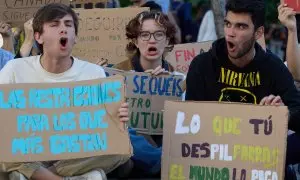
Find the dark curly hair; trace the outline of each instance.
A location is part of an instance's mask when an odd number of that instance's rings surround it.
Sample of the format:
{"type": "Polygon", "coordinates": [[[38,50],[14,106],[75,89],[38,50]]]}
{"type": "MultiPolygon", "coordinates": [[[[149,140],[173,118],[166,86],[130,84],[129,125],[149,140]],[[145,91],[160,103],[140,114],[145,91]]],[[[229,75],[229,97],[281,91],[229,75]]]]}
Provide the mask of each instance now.
{"type": "Polygon", "coordinates": [[[127,24],[126,29],[126,36],[127,38],[130,42],[127,44],[126,49],[128,55],[133,55],[139,52],[134,42],[138,37],[140,33],[140,31],[142,27],[142,23],[146,20],[152,19],[156,21],[158,25],[165,28],[166,32],[166,35],[169,40],[169,46],[165,49],[170,52],[173,48],[173,47],[176,42],[175,36],[176,32],[176,28],[175,27],[169,20],[168,16],[158,11],[145,11],[140,13],[127,24]]]}
{"type": "Polygon", "coordinates": [[[259,27],[264,26],[265,20],[265,0],[228,0],[225,9],[226,7],[226,12],[231,11],[235,13],[247,13],[250,15],[256,31],[259,27]]]}

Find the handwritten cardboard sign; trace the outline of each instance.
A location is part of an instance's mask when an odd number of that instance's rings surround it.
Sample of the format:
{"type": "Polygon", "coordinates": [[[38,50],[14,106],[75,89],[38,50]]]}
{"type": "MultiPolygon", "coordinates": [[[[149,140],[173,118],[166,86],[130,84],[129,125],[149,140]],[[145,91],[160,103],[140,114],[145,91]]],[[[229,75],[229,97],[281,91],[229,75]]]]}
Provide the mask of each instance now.
{"type": "Polygon", "coordinates": [[[125,28],[129,21],[133,18],[139,13],[148,9],[149,8],[113,8],[111,9],[95,9],[85,10],[81,9],[76,10],[79,16],[79,29],[78,42],[73,49],[73,55],[74,55],[82,59],[84,59],[96,64],[102,59],[108,60],[108,64],[115,64],[120,62],[126,59],[125,49],[128,42],[125,35],[125,28]]]}
{"type": "Polygon", "coordinates": [[[298,13],[300,13],[300,0],[281,0],[281,2],[288,5],[288,7],[292,8],[298,13]]]}
{"type": "Polygon", "coordinates": [[[86,81],[63,83],[27,84],[0,85],[0,94],[1,98],[0,109],[2,120],[5,125],[1,126],[0,135],[0,162],[20,162],[43,161],[68,159],[89,157],[103,155],[120,154],[127,155],[131,155],[131,147],[127,131],[122,130],[117,114],[121,104],[124,100],[124,78],[121,76],[113,76],[115,77],[86,81]]]}
{"type": "Polygon", "coordinates": [[[10,24],[12,24],[12,26],[18,26],[23,25],[28,20],[33,17],[33,16],[38,9],[39,8],[44,5],[51,3],[61,3],[69,5],[71,1],[67,0],[1,0],[0,3],[0,20],[6,22],[10,24]]]}
{"type": "Polygon", "coordinates": [[[165,104],[164,123],[162,179],[179,180],[191,179],[189,180],[208,179],[237,180],[284,179],[285,160],[288,117],[288,112],[287,107],[261,106],[247,105],[243,104],[203,102],[181,102],[167,101],[165,104]]]}
{"type": "Polygon", "coordinates": [[[187,74],[189,67],[190,64],[194,58],[195,57],[200,54],[206,52],[210,49],[213,42],[214,41],[206,41],[208,42],[199,43],[195,43],[179,44],[174,46],[173,50],[166,55],[166,60],[174,67],[176,71],[186,74],[187,74]]]}
{"type": "Polygon", "coordinates": [[[163,108],[165,100],[181,100],[183,92],[182,86],[183,86],[184,77],[179,75],[168,75],[152,76],[146,73],[134,72],[123,72],[119,70],[115,70],[111,68],[105,68],[106,73],[111,75],[120,74],[124,75],[126,78],[126,100],[129,104],[130,114],[130,121],[129,125],[140,133],[154,135],[163,135],[163,108]]]}

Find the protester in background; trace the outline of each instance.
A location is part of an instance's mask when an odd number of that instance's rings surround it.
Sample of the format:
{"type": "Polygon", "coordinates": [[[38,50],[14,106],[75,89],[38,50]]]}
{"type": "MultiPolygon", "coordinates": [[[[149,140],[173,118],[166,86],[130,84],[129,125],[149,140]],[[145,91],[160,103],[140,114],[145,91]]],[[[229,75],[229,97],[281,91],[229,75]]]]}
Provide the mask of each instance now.
{"type": "MultiPolygon", "coordinates": [[[[3,41],[3,46],[6,42],[6,44],[10,44],[5,41],[11,41],[11,38],[6,38],[10,36],[11,30],[10,25],[7,24],[3,22],[0,22],[0,31],[1,37],[3,41]]],[[[8,61],[14,59],[14,55],[10,52],[0,47],[0,71],[8,61]]]]}
{"type": "Polygon", "coordinates": [[[178,24],[181,31],[181,39],[182,39],[181,43],[187,43],[196,42],[197,37],[196,37],[198,33],[198,29],[196,24],[193,19],[192,14],[192,3],[185,0],[175,0],[172,2],[172,6],[171,11],[176,20],[177,24],[178,24]]]}
{"type": "Polygon", "coordinates": [[[107,5],[106,7],[109,8],[120,8],[120,4],[119,0],[108,0],[107,5]]]}
{"type": "Polygon", "coordinates": [[[296,16],[295,18],[296,13],[293,9],[284,4],[282,4],[278,6],[278,11],[279,15],[278,17],[281,23],[287,28],[288,32],[288,37],[286,53],[286,57],[287,65],[294,78],[296,81],[300,81],[300,49],[298,40],[297,27],[296,16]]]}
{"type": "Polygon", "coordinates": [[[38,47],[34,38],[33,27],[32,28],[33,18],[32,18],[30,19],[24,23],[24,29],[22,30],[17,30],[16,28],[16,31],[20,31],[19,32],[15,34],[15,38],[16,44],[15,46],[16,54],[15,58],[19,58],[37,55],[40,54],[38,47]]]}
{"type": "MultiPolygon", "coordinates": [[[[126,48],[129,59],[113,66],[115,68],[127,71],[147,72],[155,76],[161,74],[174,72],[174,68],[164,58],[164,53],[174,45],[176,30],[173,24],[169,20],[167,16],[159,12],[151,11],[149,12],[143,12],[139,14],[133,19],[130,21],[126,27],[126,35],[128,40],[130,41],[126,48]]],[[[135,165],[135,172],[140,172],[142,178],[147,174],[159,174],[161,165],[162,137],[157,135],[155,136],[140,135],[130,128],[130,136],[134,151],[132,159],[135,165]]]]}
{"type": "Polygon", "coordinates": [[[0,70],[5,66],[7,62],[13,59],[14,59],[14,55],[12,53],[1,48],[0,49],[0,70]]]}
{"type": "Polygon", "coordinates": [[[153,1],[157,4],[162,8],[162,12],[166,14],[170,13],[169,12],[170,1],[168,0],[130,0],[133,5],[134,6],[138,7],[143,5],[144,4],[149,1],[153,1]]]}
{"type": "MultiPolygon", "coordinates": [[[[285,104],[289,110],[289,116],[288,129],[295,131],[296,133],[288,136],[287,141],[287,156],[286,161],[287,165],[300,163],[300,148],[299,144],[300,140],[299,134],[300,130],[300,94],[295,87],[293,78],[288,70],[278,57],[268,51],[266,53],[256,41],[263,35],[264,31],[265,4],[264,0],[228,0],[226,7],[226,14],[224,27],[225,37],[214,42],[211,50],[196,57],[191,63],[187,78],[186,100],[201,101],[217,101],[249,103],[253,104],[277,106],[285,104]],[[227,77],[232,77],[229,81],[227,77]],[[234,78],[238,76],[243,78],[234,78]]],[[[286,9],[285,16],[290,10],[286,9]]]]}
{"type": "Polygon", "coordinates": [[[145,3],[140,6],[141,7],[146,7],[150,8],[150,11],[155,11],[162,12],[162,7],[153,1],[149,1],[145,3]]]}
{"type": "Polygon", "coordinates": [[[211,10],[210,6],[210,2],[206,2],[204,1],[199,5],[200,7],[203,6],[203,10],[201,11],[200,12],[201,21],[198,33],[197,42],[212,41],[217,40],[216,28],[215,24],[213,11],[211,10]]]}
{"type": "MultiPolygon", "coordinates": [[[[76,14],[70,7],[63,4],[48,4],[39,9],[35,15],[33,23],[34,36],[40,47],[43,54],[40,56],[33,56],[9,61],[0,72],[0,84],[30,83],[43,83],[66,82],[95,79],[100,78],[105,78],[105,73],[102,67],[83,61],[71,56],[72,49],[75,43],[76,36],[78,32],[78,18],[76,14]]],[[[90,180],[94,179],[105,180],[106,176],[105,173],[108,173],[127,161],[131,157],[124,155],[105,155],[94,157],[70,160],[66,160],[46,162],[14,163],[1,163],[1,170],[5,172],[10,172],[10,179],[15,180],[25,179],[46,180],[64,180],[86,179],[90,180]]],[[[118,115],[121,125],[125,127],[124,123],[128,121],[128,104],[125,103],[120,107],[118,115]]]]}
{"type": "Polygon", "coordinates": [[[3,44],[2,48],[7,51],[11,52],[13,54],[15,53],[13,43],[13,36],[11,28],[11,25],[7,24],[6,22],[0,21],[0,32],[2,36],[3,40],[3,44]]]}

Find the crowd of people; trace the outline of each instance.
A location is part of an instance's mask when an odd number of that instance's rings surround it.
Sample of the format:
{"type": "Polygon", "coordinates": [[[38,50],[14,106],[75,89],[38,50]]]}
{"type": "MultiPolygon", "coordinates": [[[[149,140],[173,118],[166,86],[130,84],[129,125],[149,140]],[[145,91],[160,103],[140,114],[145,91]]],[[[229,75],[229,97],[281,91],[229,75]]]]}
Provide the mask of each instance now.
{"type": "MultiPolygon", "coordinates": [[[[175,71],[173,66],[164,59],[164,53],[176,44],[197,41],[215,40],[210,50],[195,57],[190,66],[186,79],[185,101],[205,101],[238,102],[270,106],[288,106],[289,114],[286,161],[286,179],[297,179],[300,175],[300,135],[300,94],[295,85],[300,81],[300,50],[297,32],[296,12],[285,4],[278,5],[278,18],[288,31],[285,59],[281,59],[268,49],[264,50],[256,41],[265,34],[265,0],[227,0],[225,10],[224,29],[225,37],[217,39],[214,25],[211,21],[213,14],[209,7],[201,6],[203,11],[199,12],[199,19],[202,23],[195,25],[185,13],[178,11],[180,19],[170,11],[171,7],[185,11],[188,5],[180,1],[175,1],[170,4],[164,4],[168,1],[152,1],[132,0],[133,6],[150,7],[150,11],[146,11],[139,14],[126,25],[126,36],[129,42],[126,47],[128,59],[112,66],[114,68],[126,71],[147,72],[155,76],[163,74],[182,74],[175,71]],[[243,78],[227,81],[225,76],[233,77],[243,73],[243,78]],[[197,27],[199,31],[191,31],[191,26],[197,27]],[[255,78],[250,79],[251,73],[255,73],[255,78]]],[[[78,31],[78,18],[71,6],[54,3],[43,6],[38,10],[33,18],[24,23],[24,28],[12,27],[5,22],[0,22],[0,32],[5,43],[0,50],[0,84],[69,82],[102,78],[107,77],[102,66],[83,61],[71,55],[78,31]]],[[[162,135],[158,136],[143,135],[138,133],[133,129],[128,128],[130,139],[133,149],[133,156],[109,155],[87,158],[45,162],[19,163],[1,163],[0,170],[12,180],[34,179],[39,180],[74,180],[78,179],[99,180],[104,180],[108,178],[160,178],[161,169],[162,141],[162,135]]],[[[121,124],[129,122],[129,116],[128,103],[120,105],[118,116],[121,124]]],[[[115,1],[110,1],[108,7],[118,7],[119,3],[115,1]]]]}

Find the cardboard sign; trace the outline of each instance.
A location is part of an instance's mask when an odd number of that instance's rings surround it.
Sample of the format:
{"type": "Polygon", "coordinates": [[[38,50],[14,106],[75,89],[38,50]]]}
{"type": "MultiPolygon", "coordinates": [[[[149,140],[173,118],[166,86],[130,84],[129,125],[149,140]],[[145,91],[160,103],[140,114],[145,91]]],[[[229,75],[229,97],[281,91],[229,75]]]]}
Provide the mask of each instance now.
{"type": "Polygon", "coordinates": [[[69,5],[71,1],[67,0],[1,0],[0,3],[0,20],[10,24],[14,27],[17,26],[23,26],[24,23],[31,18],[32,18],[37,10],[44,5],[52,3],[61,3],[69,5]]]}
{"type": "Polygon", "coordinates": [[[120,70],[118,69],[106,67],[103,67],[107,77],[113,76],[116,75],[121,75],[125,76],[125,71],[120,70]]]}
{"type": "Polygon", "coordinates": [[[210,49],[213,42],[214,41],[206,41],[208,42],[198,43],[193,43],[181,44],[175,45],[172,51],[167,54],[165,59],[176,69],[174,70],[182,73],[187,74],[189,67],[190,64],[194,58],[195,57],[200,54],[206,52],[210,49]]]}
{"type": "Polygon", "coordinates": [[[169,100],[181,100],[183,92],[182,85],[183,87],[184,78],[183,76],[175,75],[168,75],[152,76],[147,73],[131,72],[123,72],[119,70],[115,70],[111,68],[105,68],[106,73],[111,75],[118,74],[123,74],[126,78],[126,100],[129,104],[130,114],[130,120],[129,127],[136,129],[140,133],[154,135],[163,135],[163,113],[164,101],[169,100]]]}
{"type": "Polygon", "coordinates": [[[85,81],[62,83],[28,84],[0,85],[0,112],[4,125],[0,127],[0,162],[20,162],[43,161],[70,159],[89,157],[103,155],[120,154],[127,155],[131,155],[131,147],[127,131],[122,130],[121,125],[117,114],[122,102],[124,102],[124,78],[119,75],[114,77],[85,81]]]}
{"type": "Polygon", "coordinates": [[[288,117],[288,112],[287,107],[259,106],[229,103],[198,102],[175,102],[167,101],[165,104],[164,122],[162,179],[177,180],[191,179],[189,180],[208,179],[237,180],[284,179],[285,160],[288,117]]]}
{"type": "Polygon", "coordinates": [[[109,9],[95,9],[85,10],[81,9],[76,10],[79,16],[79,28],[78,43],[74,46],[73,51],[73,55],[82,59],[87,60],[93,63],[97,64],[102,59],[107,59],[109,64],[115,64],[125,60],[126,56],[125,49],[128,42],[125,35],[125,28],[129,21],[133,18],[139,13],[148,9],[149,8],[113,8],[109,9]]]}
{"type": "Polygon", "coordinates": [[[300,13],[300,0],[281,0],[281,2],[288,5],[288,7],[295,9],[293,10],[296,11],[298,13],[300,13]]]}

